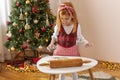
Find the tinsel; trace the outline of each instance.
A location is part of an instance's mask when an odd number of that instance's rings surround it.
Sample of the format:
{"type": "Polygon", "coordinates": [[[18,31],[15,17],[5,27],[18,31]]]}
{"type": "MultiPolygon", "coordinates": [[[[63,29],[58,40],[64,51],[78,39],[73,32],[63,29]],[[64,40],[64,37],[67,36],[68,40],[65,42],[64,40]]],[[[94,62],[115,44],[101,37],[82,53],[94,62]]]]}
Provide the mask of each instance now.
{"type": "Polygon", "coordinates": [[[100,61],[100,63],[99,63],[101,68],[104,68],[112,71],[116,71],[120,70],[120,64],[118,63],[111,62],[107,61],[100,61]]]}
{"type": "Polygon", "coordinates": [[[9,70],[13,70],[19,72],[39,72],[39,71],[36,66],[32,65],[28,65],[30,66],[26,65],[25,64],[24,68],[12,66],[13,65],[7,65],[6,69],[9,70]]]}

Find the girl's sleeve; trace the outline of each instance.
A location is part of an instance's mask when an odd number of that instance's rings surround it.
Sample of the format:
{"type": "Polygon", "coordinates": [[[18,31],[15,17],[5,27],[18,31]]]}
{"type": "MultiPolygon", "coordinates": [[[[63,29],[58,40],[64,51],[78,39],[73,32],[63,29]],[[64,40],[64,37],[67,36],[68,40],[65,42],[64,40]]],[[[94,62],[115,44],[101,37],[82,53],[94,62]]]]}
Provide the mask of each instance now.
{"type": "Polygon", "coordinates": [[[52,36],[52,38],[56,39],[57,40],[58,33],[57,28],[58,30],[57,24],[54,28],[54,32],[52,36]]]}
{"type": "Polygon", "coordinates": [[[86,45],[88,42],[84,37],[81,32],[81,28],[79,23],[78,25],[77,34],[77,41],[75,42],[80,43],[83,45],[86,45]]]}

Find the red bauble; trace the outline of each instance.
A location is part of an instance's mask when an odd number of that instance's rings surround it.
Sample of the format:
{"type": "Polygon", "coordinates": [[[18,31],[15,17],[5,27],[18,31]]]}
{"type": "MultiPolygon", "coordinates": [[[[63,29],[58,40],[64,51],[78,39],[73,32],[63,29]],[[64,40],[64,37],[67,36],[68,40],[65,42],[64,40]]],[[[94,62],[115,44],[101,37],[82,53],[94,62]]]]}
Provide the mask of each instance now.
{"type": "Polygon", "coordinates": [[[17,2],[16,5],[18,7],[21,5],[20,2],[17,2]]]}
{"type": "Polygon", "coordinates": [[[10,37],[6,37],[8,38],[6,39],[10,41],[12,39],[10,37]]]}
{"type": "Polygon", "coordinates": [[[20,28],[19,33],[23,33],[24,32],[22,28],[21,30],[20,28]]]}
{"type": "Polygon", "coordinates": [[[29,47],[26,45],[24,45],[23,48],[26,49],[29,47]]]}
{"type": "Polygon", "coordinates": [[[32,8],[32,12],[35,13],[39,12],[38,11],[38,6],[33,6],[32,8]]]}
{"type": "Polygon", "coordinates": [[[53,27],[54,25],[55,24],[50,24],[50,27],[53,27]]]}
{"type": "Polygon", "coordinates": [[[7,26],[8,26],[12,23],[9,21],[6,22],[7,26]]]}
{"type": "Polygon", "coordinates": [[[44,27],[41,28],[42,31],[46,31],[46,28],[44,27]]]}

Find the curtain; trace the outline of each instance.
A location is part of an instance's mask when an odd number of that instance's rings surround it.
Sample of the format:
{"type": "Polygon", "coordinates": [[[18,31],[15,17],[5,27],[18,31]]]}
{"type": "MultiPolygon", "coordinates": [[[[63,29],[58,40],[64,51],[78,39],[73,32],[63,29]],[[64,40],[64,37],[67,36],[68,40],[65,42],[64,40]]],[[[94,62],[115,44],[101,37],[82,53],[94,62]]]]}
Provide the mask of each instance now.
{"type": "Polygon", "coordinates": [[[6,21],[10,20],[8,18],[10,17],[8,17],[10,13],[12,0],[0,0],[0,62],[4,62],[5,60],[9,60],[11,58],[10,55],[10,54],[4,46],[4,44],[6,40],[6,34],[7,28],[6,21]]]}

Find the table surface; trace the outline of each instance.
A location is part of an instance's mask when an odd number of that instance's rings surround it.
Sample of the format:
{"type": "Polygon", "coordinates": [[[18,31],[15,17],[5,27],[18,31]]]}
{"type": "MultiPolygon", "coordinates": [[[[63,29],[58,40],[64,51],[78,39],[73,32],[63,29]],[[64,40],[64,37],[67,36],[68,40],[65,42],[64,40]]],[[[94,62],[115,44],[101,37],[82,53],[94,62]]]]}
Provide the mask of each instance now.
{"type": "Polygon", "coordinates": [[[48,56],[41,58],[37,63],[37,67],[41,72],[51,74],[61,74],[72,73],[81,71],[90,69],[91,68],[92,68],[97,65],[98,61],[94,59],[85,57],[78,57],[64,56],[48,56]],[[48,67],[50,66],[40,66],[41,63],[44,63],[54,59],[66,59],[64,58],[69,58],[70,59],[75,58],[79,58],[83,60],[84,61],[85,60],[89,60],[92,62],[88,63],[83,63],[83,65],[79,67],[74,67],[60,68],[53,68],[55,69],[48,67]]]}

